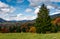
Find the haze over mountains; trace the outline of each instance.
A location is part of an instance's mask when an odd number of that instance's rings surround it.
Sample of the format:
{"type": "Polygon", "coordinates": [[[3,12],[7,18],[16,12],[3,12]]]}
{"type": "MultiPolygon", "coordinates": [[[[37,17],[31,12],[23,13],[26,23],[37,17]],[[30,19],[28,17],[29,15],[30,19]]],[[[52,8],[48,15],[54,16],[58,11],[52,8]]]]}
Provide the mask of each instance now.
{"type": "Polygon", "coordinates": [[[60,14],[54,14],[56,15],[51,15],[52,18],[55,18],[60,17],[60,14]]]}
{"type": "Polygon", "coordinates": [[[1,18],[0,17],[0,22],[6,22],[6,20],[5,20],[1,18]]]}
{"type": "MultiPolygon", "coordinates": [[[[30,22],[34,20],[26,20],[18,21],[14,20],[8,21],[1,18],[0,17],[0,22],[30,22]]],[[[60,17],[60,14],[54,14],[56,15],[51,15],[51,19],[52,18],[60,17]]]]}

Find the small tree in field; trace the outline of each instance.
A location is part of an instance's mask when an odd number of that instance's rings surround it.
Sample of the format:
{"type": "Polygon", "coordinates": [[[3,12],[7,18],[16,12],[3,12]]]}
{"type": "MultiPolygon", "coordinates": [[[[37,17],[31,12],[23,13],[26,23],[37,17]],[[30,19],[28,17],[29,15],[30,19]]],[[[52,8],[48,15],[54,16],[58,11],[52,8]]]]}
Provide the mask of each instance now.
{"type": "Polygon", "coordinates": [[[46,31],[50,31],[51,29],[51,19],[49,15],[49,11],[45,5],[43,3],[42,5],[37,15],[38,15],[36,19],[35,27],[36,27],[38,33],[46,33],[46,31]]]}

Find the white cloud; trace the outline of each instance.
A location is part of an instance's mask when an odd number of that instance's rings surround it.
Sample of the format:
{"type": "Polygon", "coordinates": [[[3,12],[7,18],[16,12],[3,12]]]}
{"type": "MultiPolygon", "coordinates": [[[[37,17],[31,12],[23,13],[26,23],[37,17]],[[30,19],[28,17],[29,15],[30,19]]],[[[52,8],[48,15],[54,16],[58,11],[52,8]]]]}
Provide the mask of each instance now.
{"type": "Polygon", "coordinates": [[[36,15],[39,11],[39,8],[37,8],[34,12],[36,15]]]}
{"type": "Polygon", "coordinates": [[[36,15],[32,17],[32,20],[37,18],[37,15],[36,15]]]}
{"type": "Polygon", "coordinates": [[[30,2],[30,6],[37,6],[40,2],[40,0],[27,0],[30,2]]]}
{"type": "Polygon", "coordinates": [[[48,5],[47,8],[50,9],[54,9],[54,7],[50,5],[48,5]]]}
{"type": "Polygon", "coordinates": [[[52,0],[50,1],[56,2],[60,2],[60,0],[52,0]]]}
{"type": "Polygon", "coordinates": [[[36,15],[34,16],[27,16],[25,20],[32,20],[36,19],[37,16],[36,15]]]}
{"type": "Polygon", "coordinates": [[[19,15],[18,13],[16,17],[11,17],[5,20],[9,20],[7,21],[12,20],[17,20],[15,21],[24,20],[33,20],[37,18],[37,16],[36,15],[32,16],[26,16],[20,13],[19,15]]]}
{"type": "Polygon", "coordinates": [[[37,6],[39,7],[35,7],[35,9],[34,13],[37,14],[39,12],[39,8],[42,6],[37,6]]]}
{"type": "Polygon", "coordinates": [[[17,17],[23,16],[23,14],[19,13],[21,14],[17,14],[17,17]]]}
{"type": "Polygon", "coordinates": [[[0,7],[5,8],[3,7],[8,7],[8,5],[3,3],[0,1],[0,7]]]}
{"type": "Polygon", "coordinates": [[[60,14],[60,12],[56,12],[49,15],[60,14]]]}
{"type": "Polygon", "coordinates": [[[34,3],[30,3],[30,6],[36,7],[38,5],[34,3]]]}
{"type": "Polygon", "coordinates": [[[16,9],[12,7],[8,8],[4,7],[6,8],[1,8],[0,11],[1,9],[0,13],[4,13],[3,14],[7,13],[11,13],[16,9]]]}
{"type": "Polygon", "coordinates": [[[60,2],[60,0],[27,0],[30,2],[30,6],[35,6],[33,7],[40,5],[42,3],[47,4],[47,5],[51,3],[52,2],[60,2]]]}
{"type": "Polygon", "coordinates": [[[24,11],[28,13],[34,11],[32,9],[28,8],[24,11]]]}
{"type": "Polygon", "coordinates": [[[36,15],[34,16],[26,16],[22,14],[21,14],[15,18],[17,19],[15,20],[31,20],[36,19],[37,16],[36,15]]]}
{"type": "MultiPolygon", "coordinates": [[[[35,6],[35,10],[34,13],[37,14],[38,13],[41,6],[37,6],[36,8],[35,6]]],[[[54,7],[50,5],[48,5],[47,8],[50,9],[54,9],[54,7]]]]}
{"type": "MultiPolygon", "coordinates": [[[[9,21],[10,20],[18,20],[16,21],[21,20],[32,20],[36,18],[36,16],[26,16],[22,14],[21,13],[16,15],[10,14],[11,13],[16,9],[2,2],[0,2],[1,6],[0,4],[0,15],[1,13],[0,18],[2,18],[9,21]]],[[[24,11],[26,12],[28,13],[33,11],[31,10],[33,9],[28,8],[24,11]]]]}
{"type": "Polygon", "coordinates": [[[13,13],[15,9],[15,7],[14,9],[11,5],[10,7],[9,5],[4,3],[0,1],[0,18],[8,19],[8,17],[9,13],[13,13]]]}
{"type": "Polygon", "coordinates": [[[58,10],[55,12],[50,14],[50,15],[59,14],[60,14],[60,10],[58,10]]]}
{"type": "Polygon", "coordinates": [[[0,13],[11,13],[16,9],[14,8],[13,7],[6,4],[0,1],[0,13]]]}

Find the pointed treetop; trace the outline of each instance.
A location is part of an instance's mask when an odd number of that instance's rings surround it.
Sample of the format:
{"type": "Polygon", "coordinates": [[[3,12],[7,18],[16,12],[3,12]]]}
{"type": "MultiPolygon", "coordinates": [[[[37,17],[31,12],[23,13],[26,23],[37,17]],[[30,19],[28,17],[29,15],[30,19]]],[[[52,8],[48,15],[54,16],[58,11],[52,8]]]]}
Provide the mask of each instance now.
{"type": "Polygon", "coordinates": [[[46,9],[45,3],[44,5],[43,3],[41,7],[45,7],[46,9]]]}
{"type": "Polygon", "coordinates": [[[45,6],[45,4],[42,4],[42,6],[45,6]]]}

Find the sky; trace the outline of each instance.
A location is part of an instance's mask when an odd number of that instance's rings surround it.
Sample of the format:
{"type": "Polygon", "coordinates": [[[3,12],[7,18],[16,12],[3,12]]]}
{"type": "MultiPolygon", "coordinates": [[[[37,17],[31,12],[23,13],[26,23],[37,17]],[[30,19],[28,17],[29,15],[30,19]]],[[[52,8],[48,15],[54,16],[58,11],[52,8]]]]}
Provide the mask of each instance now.
{"type": "Polygon", "coordinates": [[[46,5],[49,10],[50,10],[49,15],[59,14],[60,12],[60,0],[0,0],[0,18],[2,18],[8,21],[13,20],[17,20],[17,21],[21,20],[19,21],[24,20],[33,20],[37,18],[37,14],[39,11],[39,9],[43,3],[46,5]]]}

